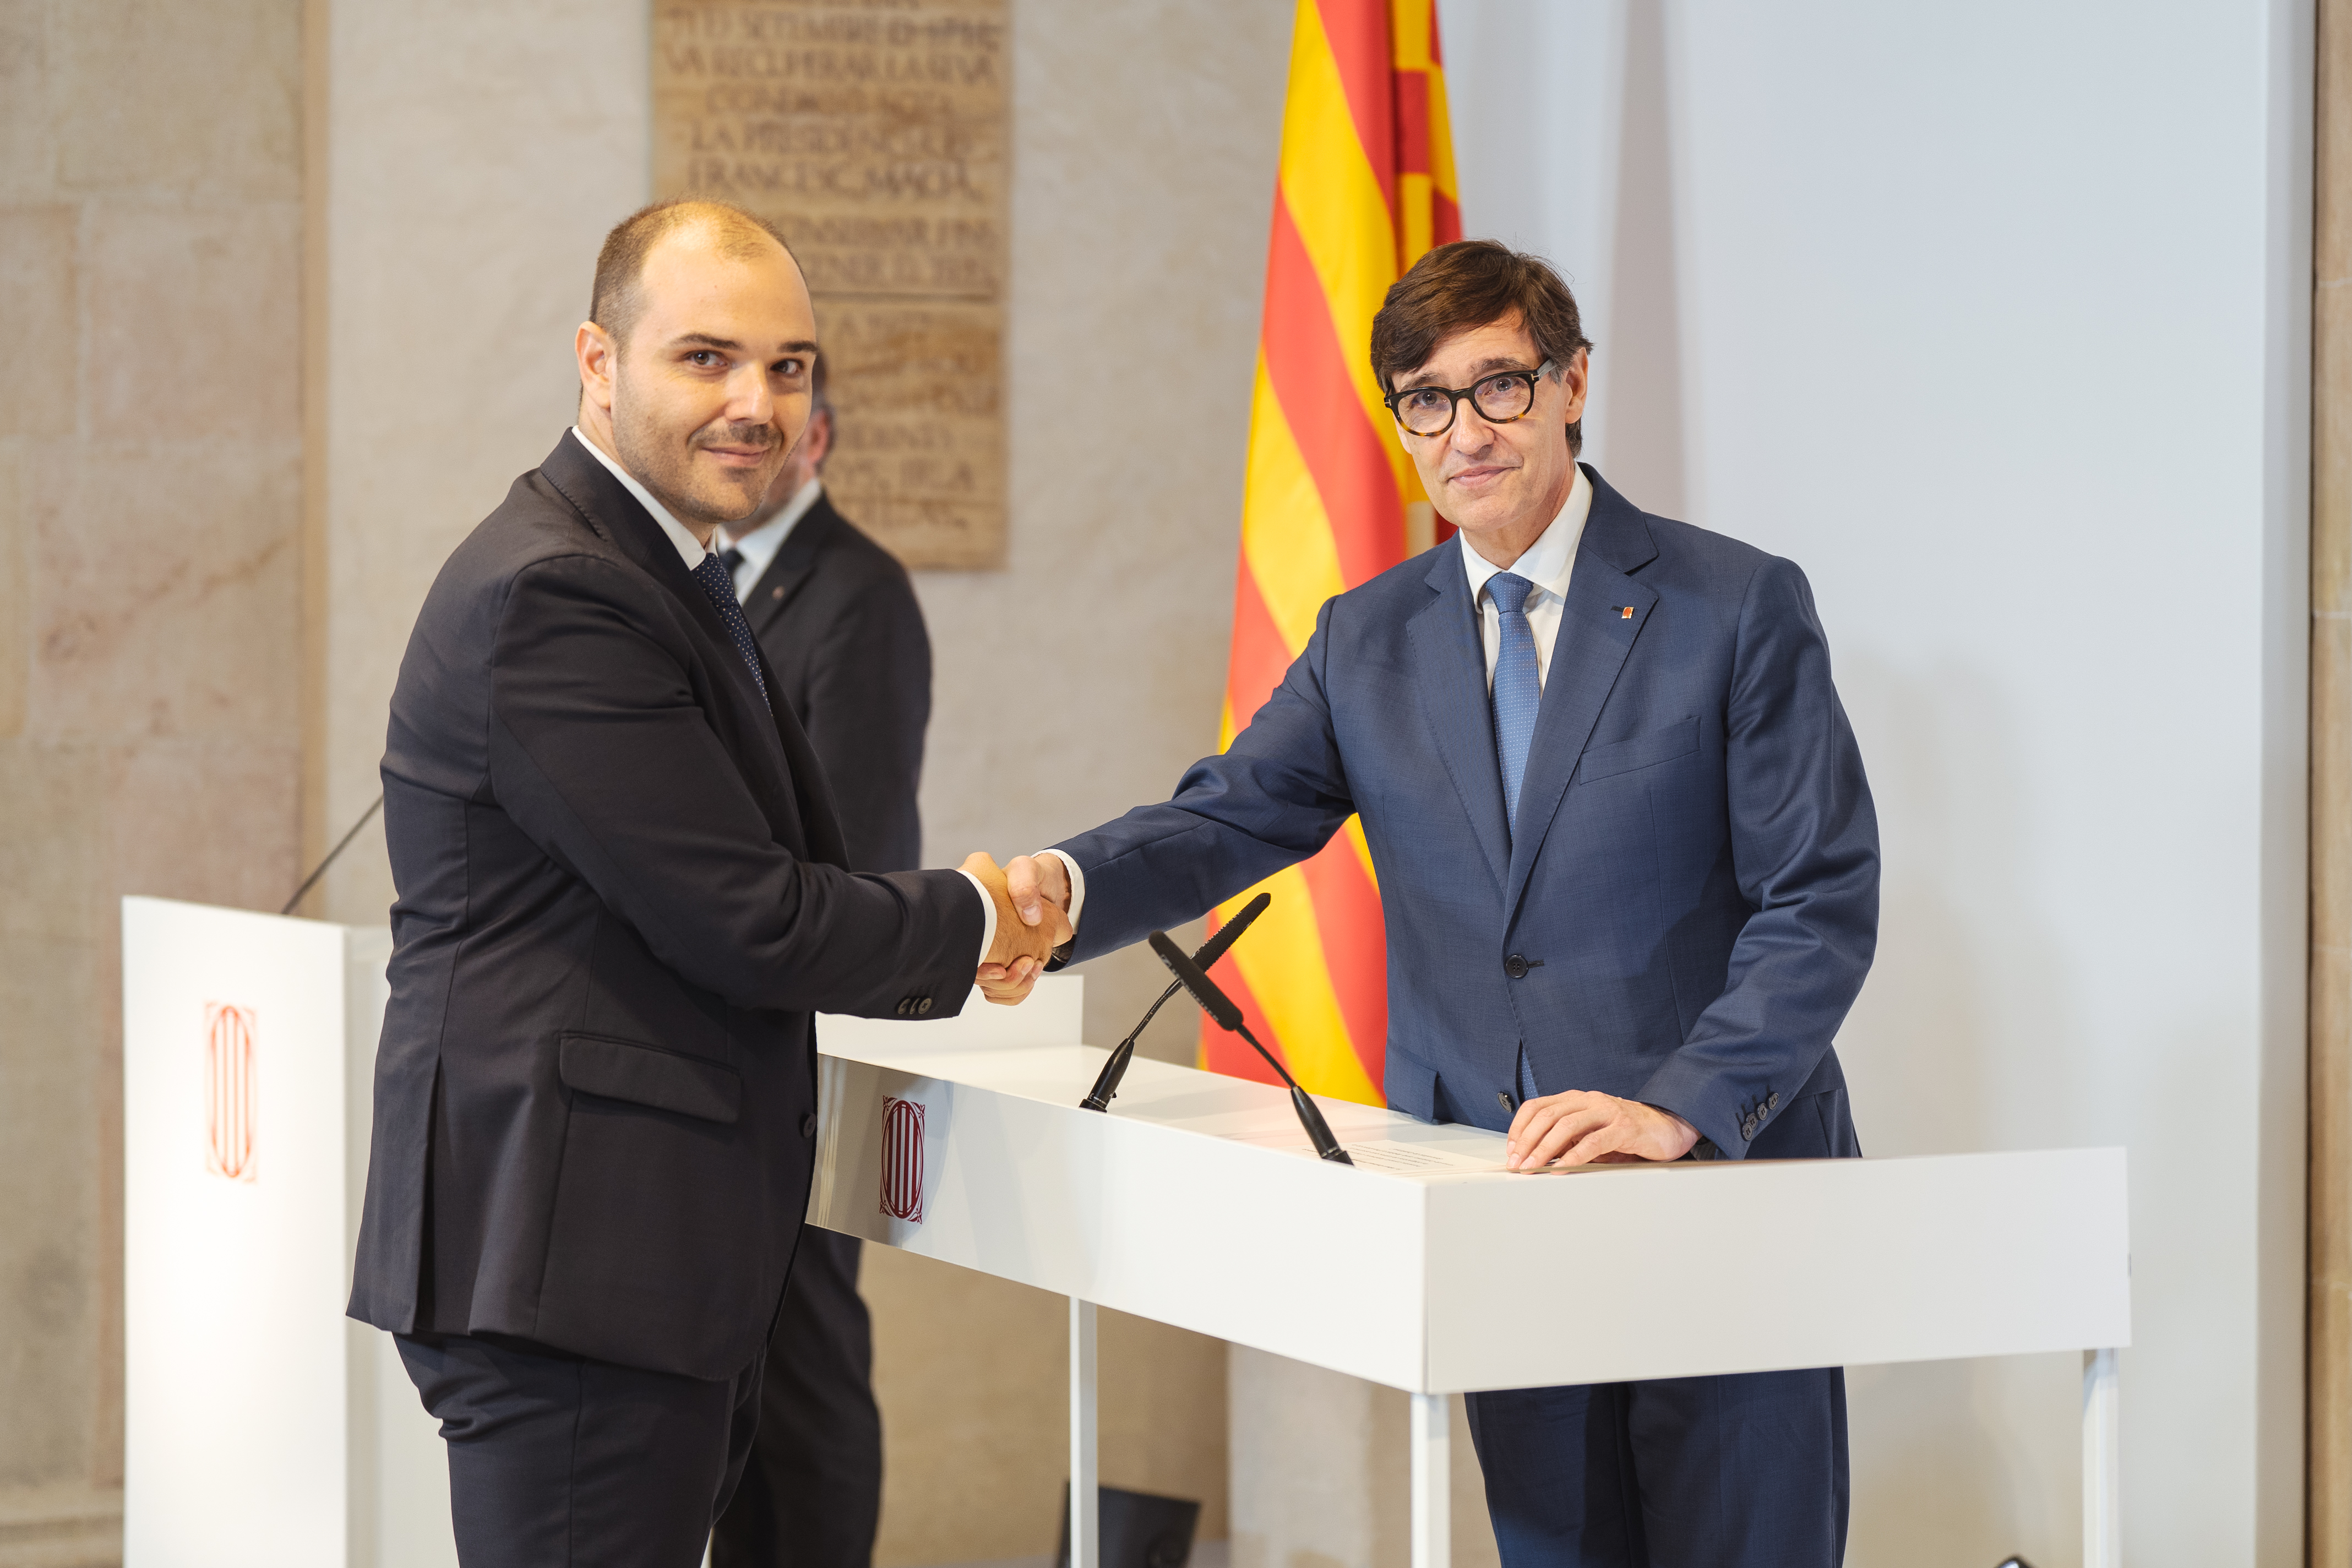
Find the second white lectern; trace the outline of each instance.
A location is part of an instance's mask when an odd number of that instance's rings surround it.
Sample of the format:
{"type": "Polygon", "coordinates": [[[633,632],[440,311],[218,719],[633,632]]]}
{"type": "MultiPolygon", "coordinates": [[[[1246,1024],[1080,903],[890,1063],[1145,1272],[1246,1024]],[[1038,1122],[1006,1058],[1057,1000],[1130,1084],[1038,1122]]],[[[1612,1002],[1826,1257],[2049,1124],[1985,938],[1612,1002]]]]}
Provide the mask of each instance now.
{"type": "Polygon", "coordinates": [[[2130,1339],[2125,1154],[2111,1149],[1879,1160],[1615,1165],[1528,1175],[1502,1171],[1502,1135],[1332,1101],[1322,1107],[1356,1167],[1317,1161],[1282,1089],[1138,1059],[1108,1115],[1077,1109],[1105,1055],[1078,1043],[1074,996],[1047,981],[1022,1009],[975,1009],[946,1024],[822,1019],[819,1173],[810,1217],[823,1226],[1063,1294],[1072,1299],[1073,1568],[1094,1568],[1093,1321],[1099,1304],[1407,1390],[1413,1395],[1413,1564],[1441,1568],[1448,1557],[1446,1394],[1474,1390],[2084,1349],[2085,1563],[2117,1568],[2115,1350],[2130,1339]],[[1642,1292],[1585,1289],[1580,1259],[1601,1254],[1647,1281],[1642,1292]]]}

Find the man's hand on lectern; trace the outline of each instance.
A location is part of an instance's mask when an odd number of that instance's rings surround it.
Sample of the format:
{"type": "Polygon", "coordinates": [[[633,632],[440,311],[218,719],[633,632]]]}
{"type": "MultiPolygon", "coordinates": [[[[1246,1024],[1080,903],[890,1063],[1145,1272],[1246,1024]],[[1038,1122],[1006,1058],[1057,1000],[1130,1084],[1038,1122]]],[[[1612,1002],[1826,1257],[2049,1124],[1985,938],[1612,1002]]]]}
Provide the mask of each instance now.
{"type": "Polygon", "coordinates": [[[978,971],[979,988],[991,1003],[1016,1005],[1027,996],[1053,948],[1069,940],[1074,932],[1066,918],[1072,893],[1066,867],[1056,855],[1017,856],[1005,866],[1003,875],[1013,908],[1023,926],[1051,934],[1045,954],[1034,959],[1020,958],[1009,963],[990,963],[978,971]]]}
{"type": "Polygon", "coordinates": [[[994,937],[987,960],[978,970],[982,993],[992,1004],[1013,1005],[1024,998],[1055,947],[1069,940],[1073,931],[1062,911],[1050,906],[1037,910],[1033,886],[1028,911],[1021,910],[1017,893],[1008,887],[1007,873],[984,852],[975,852],[961,867],[986,886],[998,911],[994,937]]]}
{"type": "Polygon", "coordinates": [[[1696,1144],[1698,1132],[1679,1116],[1643,1103],[1591,1091],[1571,1091],[1528,1100],[1519,1106],[1508,1132],[1506,1168],[1530,1171],[1555,1163],[1569,1165],[1678,1160],[1696,1144]]]}

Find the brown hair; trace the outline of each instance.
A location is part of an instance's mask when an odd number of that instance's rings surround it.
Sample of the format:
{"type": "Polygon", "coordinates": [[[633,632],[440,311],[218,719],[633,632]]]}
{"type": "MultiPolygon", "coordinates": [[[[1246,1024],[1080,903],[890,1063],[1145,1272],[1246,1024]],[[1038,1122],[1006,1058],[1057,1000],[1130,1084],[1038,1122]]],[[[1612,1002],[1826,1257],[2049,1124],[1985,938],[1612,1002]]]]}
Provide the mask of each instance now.
{"type": "MultiPolygon", "coordinates": [[[[827,390],[828,374],[825,355],[821,350],[812,356],[810,369],[811,399],[809,418],[812,426],[820,415],[826,419],[833,434],[838,435],[838,425],[827,390]]],[[[825,458],[819,460],[813,466],[821,473],[831,454],[831,444],[829,440],[825,458]]]]}
{"type": "MultiPolygon", "coordinates": [[[[1577,352],[1592,346],[1582,332],[1577,302],[1558,272],[1546,260],[1486,239],[1456,241],[1427,251],[1389,290],[1371,327],[1370,363],[1383,395],[1394,390],[1393,379],[1422,366],[1444,339],[1517,314],[1543,358],[1556,362],[1564,374],[1577,352]]],[[[1581,451],[1580,419],[1565,426],[1571,453],[1581,451]]]]}
{"type": "Polygon", "coordinates": [[[682,197],[652,204],[628,216],[609,232],[599,250],[588,320],[604,328],[619,345],[634,328],[642,310],[639,285],[646,259],[658,243],[675,230],[693,225],[707,226],[717,238],[721,254],[732,259],[752,259],[772,241],[790,257],[790,247],[774,223],[733,204],[706,198],[682,197]]]}

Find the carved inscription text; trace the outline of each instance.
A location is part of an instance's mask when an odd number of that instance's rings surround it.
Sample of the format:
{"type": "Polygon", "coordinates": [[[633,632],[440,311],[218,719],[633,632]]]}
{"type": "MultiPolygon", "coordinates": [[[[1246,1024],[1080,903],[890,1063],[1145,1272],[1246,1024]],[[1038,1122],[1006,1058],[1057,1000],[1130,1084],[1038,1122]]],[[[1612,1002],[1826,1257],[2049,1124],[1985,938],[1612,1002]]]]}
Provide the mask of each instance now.
{"type": "Polygon", "coordinates": [[[734,201],[779,223],[811,283],[838,419],[825,483],[841,510],[915,566],[987,567],[1002,563],[1005,525],[1002,353],[1007,214],[1006,0],[656,0],[654,48],[655,187],[662,196],[701,193],[734,201]]]}

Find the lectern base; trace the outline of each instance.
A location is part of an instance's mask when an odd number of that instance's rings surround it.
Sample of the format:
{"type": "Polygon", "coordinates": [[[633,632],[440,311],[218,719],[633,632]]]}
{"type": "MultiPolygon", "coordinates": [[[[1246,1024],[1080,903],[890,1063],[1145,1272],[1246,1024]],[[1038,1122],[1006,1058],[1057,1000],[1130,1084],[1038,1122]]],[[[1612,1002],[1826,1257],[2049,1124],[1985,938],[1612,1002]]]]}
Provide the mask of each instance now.
{"type": "Polygon", "coordinates": [[[1411,1394],[1412,1489],[1412,1568],[1445,1568],[1451,1552],[1450,1489],[1451,1480],[1449,1395],[1416,1393],[1411,1394]]]}
{"type": "Polygon", "coordinates": [[[2118,1351],[2108,1348],[2085,1351],[2083,1401],[2084,1563],[2086,1568],[2121,1568],[2118,1351]]]}
{"type": "Polygon", "coordinates": [[[1069,1568],[1101,1568],[1097,1440],[1097,1309],[1094,1303],[1074,1297],[1070,1299],[1069,1352],[1070,1355],[1069,1387],[1071,1431],[1071,1479],[1069,1499],[1069,1568]]]}
{"type": "MultiPolygon", "coordinates": [[[[2114,1348],[2084,1352],[2083,1435],[2084,1568],[2121,1568],[2118,1352],[2114,1348]]],[[[1070,1300],[1071,1486],[1069,1505],[1067,1568],[1102,1568],[1098,1516],[1097,1307],[1074,1297],[1070,1300]]],[[[1451,1549],[1449,1395],[1412,1392],[1411,1395],[1411,1568],[1449,1568],[1451,1549]]]]}

